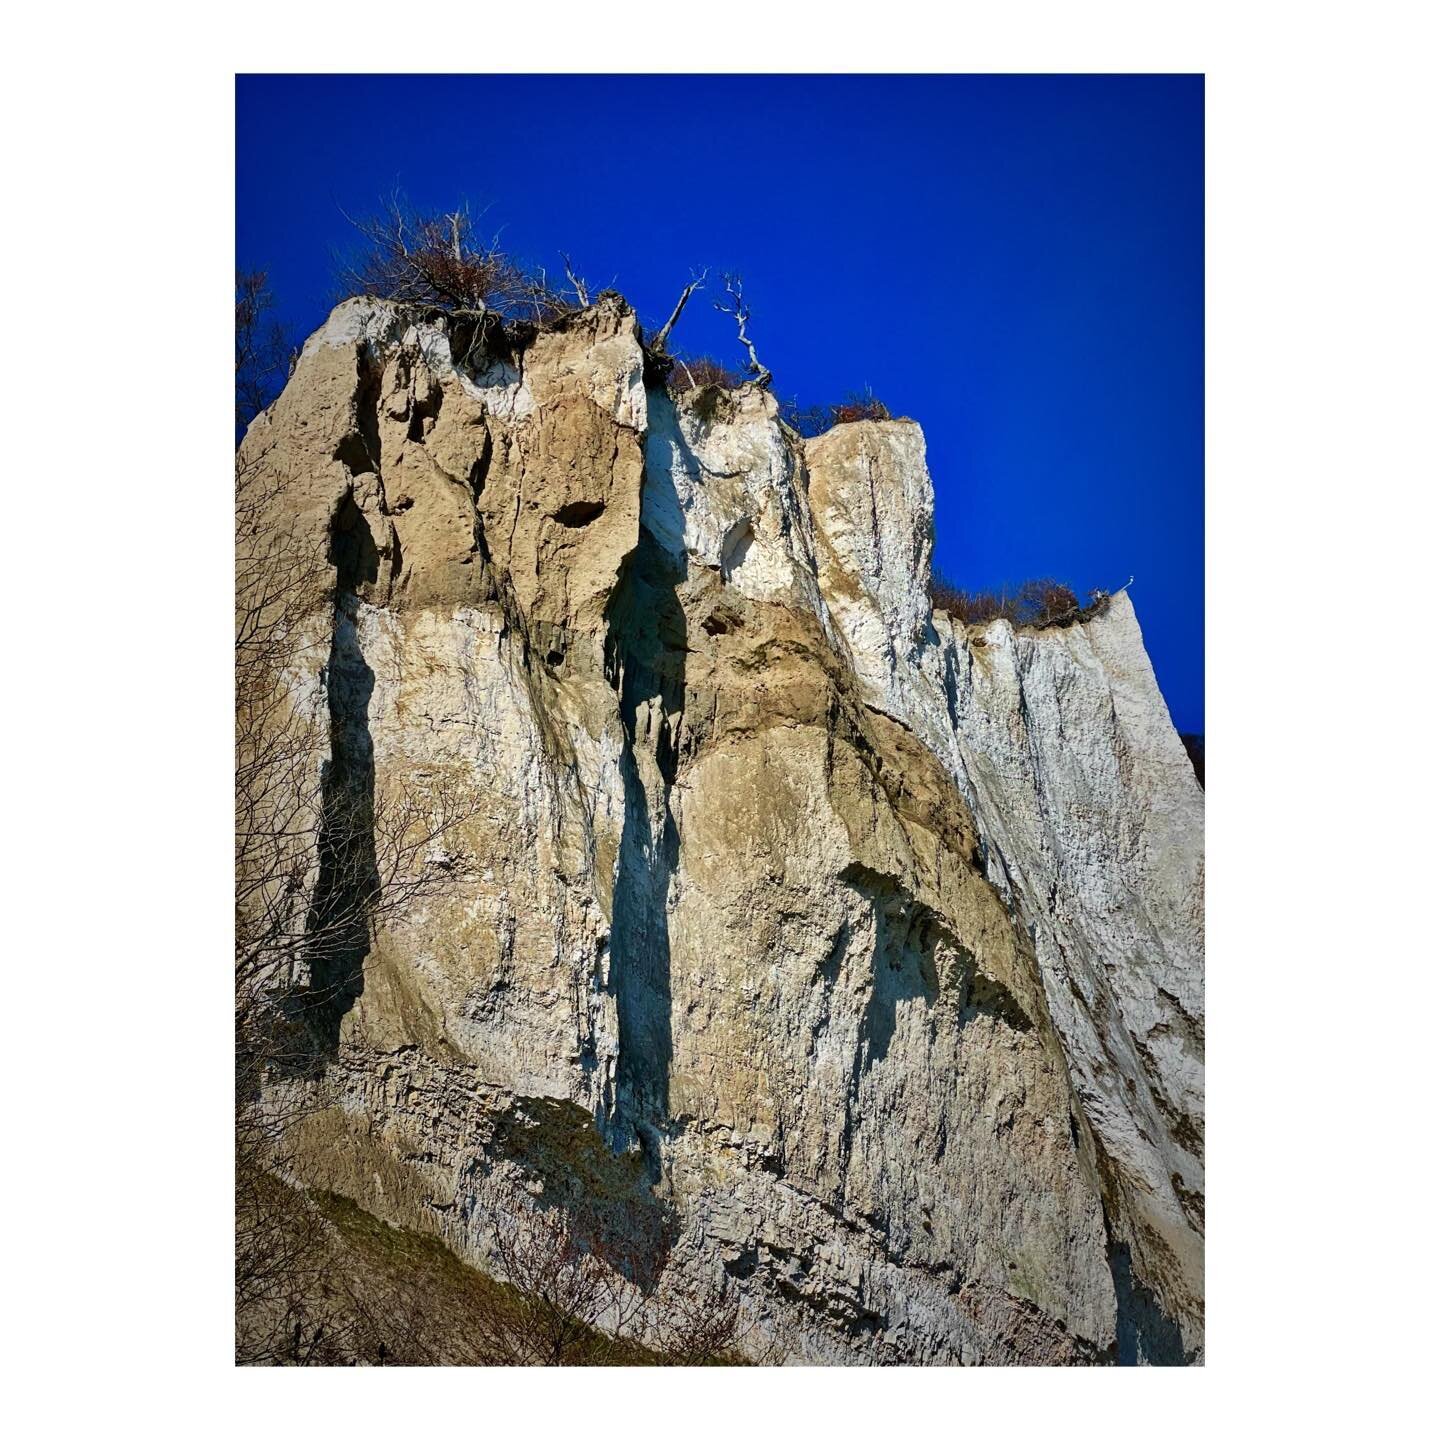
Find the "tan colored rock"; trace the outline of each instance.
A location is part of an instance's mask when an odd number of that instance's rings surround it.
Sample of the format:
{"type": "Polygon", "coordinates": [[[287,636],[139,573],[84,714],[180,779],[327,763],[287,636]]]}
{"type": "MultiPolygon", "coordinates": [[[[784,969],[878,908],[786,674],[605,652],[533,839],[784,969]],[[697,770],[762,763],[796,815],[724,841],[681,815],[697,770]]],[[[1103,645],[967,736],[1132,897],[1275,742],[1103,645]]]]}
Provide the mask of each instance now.
{"type": "Polygon", "coordinates": [[[957,635],[926,599],[932,503],[920,429],[907,421],[846,425],[806,444],[781,424],[771,397],[749,386],[711,407],[645,390],[639,331],[628,307],[609,297],[513,353],[469,358],[450,322],[378,302],[347,301],[309,342],[282,399],[250,429],[245,450],[282,481],[277,520],[330,559],[342,597],[314,609],[329,652],[295,664],[295,695],[327,695],[333,755],[383,801],[442,796],[465,813],[431,860],[450,880],[378,934],[324,1044],[326,1112],[310,1122],[310,1151],[333,1185],[382,1217],[432,1232],[483,1266],[488,1206],[512,1173],[555,1189],[581,1136],[602,1135],[614,1160],[613,1203],[673,1217],[664,1286],[729,1293],[796,1361],[1085,1364],[1110,1357],[1177,1360],[1200,1345],[1199,1196],[1199,791],[1187,789],[1127,600],[1092,625],[1040,635],[957,635]]]}

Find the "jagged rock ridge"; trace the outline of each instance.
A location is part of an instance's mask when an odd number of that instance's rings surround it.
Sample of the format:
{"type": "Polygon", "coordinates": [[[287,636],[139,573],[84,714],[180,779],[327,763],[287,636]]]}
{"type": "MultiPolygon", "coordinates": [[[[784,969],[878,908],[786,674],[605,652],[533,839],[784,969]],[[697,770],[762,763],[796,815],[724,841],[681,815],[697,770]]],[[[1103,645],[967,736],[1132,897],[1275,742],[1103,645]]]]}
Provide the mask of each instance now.
{"type": "Polygon", "coordinates": [[[372,937],[323,1038],[325,1113],[309,1121],[308,1148],[332,1186],[383,1218],[431,1232],[483,1267],[488,1212],[504,1175],[553,1184],[580,1136],[603,1136],[623,1206],[659,1207],[670,1218],[662,1284],[731,1293],[792,1359],[822,1363],[1180,1363],[1203,1345],[1202,793],[1156,687],[1127,595],[1090,623],[1040,632],[958,627],[928,604],[933,499],[920,428],[907,420],[847,424],[806,442],[780,423],[773,398],[752,386],[698,403],[647,385],[639,326],[619,297],[609,297],[508,353],[474,358],[447,318],[376,301],[346,301],[307,344],[283,396],[250,428],[243,450],[279,479],[277,520],[330,562],[339,598],[316,592],[312,633],[297,637],[293,704],[329,714],[329,764],[385,794],[460,796],[466,817],[433,858],[454,881],[372,937]]]}

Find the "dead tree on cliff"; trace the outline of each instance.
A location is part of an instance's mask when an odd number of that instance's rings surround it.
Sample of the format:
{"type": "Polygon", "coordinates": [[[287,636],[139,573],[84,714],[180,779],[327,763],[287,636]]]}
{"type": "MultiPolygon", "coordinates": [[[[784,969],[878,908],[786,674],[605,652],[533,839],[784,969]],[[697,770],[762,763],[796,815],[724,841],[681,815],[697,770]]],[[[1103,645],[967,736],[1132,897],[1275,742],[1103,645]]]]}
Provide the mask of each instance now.
{"type": "Polygon", "coordinates": [[[613,1363],[645,1300],[585,1239],[575,1217],[562,1207],[538,1209],[516,1194],[496,1214],[491,1248],[497,1277],[512,1288],[509,1303],[488,1307],[477,1315],[477,1334],[500,1363],[512,1365],[562,1365],[580,1363],[613,1363]]]}
{"type": "Polygon", "coordinates": [[[668,319],[651,341],[649,347],[653,355],[665,355],[669,337],[680,318],[689,300],[696,291],[703,288],[708,274],[708,266],[696,274],[692,270],[692,278],[682,291],[668,319]]]}
{"type": "Polygon", "coordinates": [[[562,252],[561,257],[567,277],[578,302],[581,308],[587,308],[590,304],[588,284],[575,270],[571,257],[567,254],[562,252]]]}
{"type": "Polygon", "coordinates": [[[730,305],[720,301],[714,302],[714,308],[721,313],[732,316],[736,321],[739,341],[749,354],[749,378],[762,387],[768,387],[773,377],[771,371],[759,361],[755,346],[748,333],[748,323],[751,317],[750,309],[744,300],[742,279],[738,275],[726,274],[723,278],[726,291],[731,301],[730,305]]]}

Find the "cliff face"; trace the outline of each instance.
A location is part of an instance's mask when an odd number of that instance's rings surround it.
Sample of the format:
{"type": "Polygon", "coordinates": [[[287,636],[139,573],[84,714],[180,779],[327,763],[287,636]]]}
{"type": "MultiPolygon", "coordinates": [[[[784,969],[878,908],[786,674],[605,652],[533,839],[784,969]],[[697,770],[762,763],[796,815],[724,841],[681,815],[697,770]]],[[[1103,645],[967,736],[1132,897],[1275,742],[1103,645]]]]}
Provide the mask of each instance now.
{"type": "Polygon", "coordinates": [[[685,401],[648,387],[634,314],[611,297],[510,354],[474,358],[473,336],[383,302],[347,301],[308,343],[283,396],[249,431],[243,453],[278,484],[274,520],[330,565],[339,600],[319,591],[292,669],[294,706],[328,714],[327,774],[355,777],[381,803],[443,796],[463,817],[424,858],[447,879],[366,940],[360,979],[341,988],[321,1028],[323,1113],[310,1120],[306,1146],[328,1184],[379,1216],[432,1233],[483,1266],[490,1214],[511,1176],[552,1197],[579,1175],[625,1216],[664,1215],[666,1287],[731,1294],[792,1359],[826,1363],[1181,1363],[1202,1347],[1202,794],[1163,705],[1126,595],[1085,625],[1019,634],[1002,620],[970,633],[928,607],[933,500],[920,429],[909,421],[859,422],[802,442],[755,388],[685,401]]]}

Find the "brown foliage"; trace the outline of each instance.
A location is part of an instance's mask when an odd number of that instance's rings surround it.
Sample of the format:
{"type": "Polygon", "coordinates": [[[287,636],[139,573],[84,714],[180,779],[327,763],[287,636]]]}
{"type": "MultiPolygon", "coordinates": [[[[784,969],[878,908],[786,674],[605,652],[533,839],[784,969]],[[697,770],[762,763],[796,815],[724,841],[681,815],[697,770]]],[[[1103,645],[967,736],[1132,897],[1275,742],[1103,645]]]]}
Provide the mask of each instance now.
{"type": "Polygon", "coordinates": [[[933,607],[968,625],[984,624],[998,618],[1007,620],[1018,627],[1043,628],[1087,619],[1100,612],[1107,598],[1102,591],[1093,591],[1089,605],[1083,605],[1069,586],[1049,578],[1029,580],[1014,589],[986,590],[968,590],[954,584],[937,569],[931,577],[931,598],[933,607]]]}
{"type": "Polygon", "coordinates": [[[1025,581],[1016,592],[1016,606],[1020,624],[1042,626],[1054,624],[1066,618],[1078,615],[1081,608],[1079,600],[1072,589],[1061,582],[1048,578],[1025,581]]]}
{"type": "Polygon", "coordinates": [[[802,436],[812,438],[839,424],[870,420],[889,420],[892,414],[884,403],[867,390],[863,393],[853,392],[837,404],[801,408],[796,400],[792,400],[782,407],[781,418],[802,436]]]}
{"type": "Polygon", "coordinates": [[[707,355],[690,358],[673,356],[673,368],[670,373],[669,386],[673,393],[679,394],[706,389],[712,386],[728,390],[737,388],[744,383],[743,377],[725,367],[722,363],[707,355]]]}
{"type": "Polygon", "coordinates": [[[864,395],[852,394],[838,405],[832,407],[833,423],[840,424],[866,420],[888,420],[891,414],[884,403],[868,392],[864,395]]]}
{"type": "Polygon", "coordinates": [[[573,291],[570,295],[550,284],[543,270],[530,272],[500,248],[497,239],[478,241],[468,209],[439,214],[416,212],[397,194],[386,201],[378,215],[352,221],[361,238],[360,252],[338,265],[342,288],[349,294],[359,293],[466,314],[493,315],[543,326],[584,306],[589,293],[565,260],[573,291]]]}

